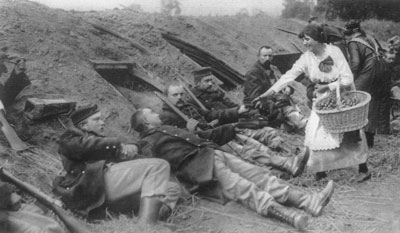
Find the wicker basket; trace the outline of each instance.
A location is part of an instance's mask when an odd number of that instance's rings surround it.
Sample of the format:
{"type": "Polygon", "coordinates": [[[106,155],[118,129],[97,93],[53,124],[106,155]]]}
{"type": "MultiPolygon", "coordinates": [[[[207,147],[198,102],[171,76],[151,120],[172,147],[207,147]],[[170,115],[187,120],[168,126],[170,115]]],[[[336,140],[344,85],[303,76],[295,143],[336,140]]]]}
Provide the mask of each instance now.
{"type": "MultiPolygon", "coordinates": [[[[340,133],[347,132],[360,129],[368,124],[368,115],[369,103],[372,97],[368,93],[360,91],[351,91],[343,93],[342,92],[342,96],[349,96],[353,98],[358,98],[359,102],[356,106],[341,108],[329,110],[319,110],[315,109],[315,111],[319,116],[322,124],[328,132],[333,133],[340,133]]],[[[316,105],[320,102],[325,100],[330,97],[326,97],[317,101],[316,105]]],[[[340,104],[340,96],[338,101],[340,104]]]]}

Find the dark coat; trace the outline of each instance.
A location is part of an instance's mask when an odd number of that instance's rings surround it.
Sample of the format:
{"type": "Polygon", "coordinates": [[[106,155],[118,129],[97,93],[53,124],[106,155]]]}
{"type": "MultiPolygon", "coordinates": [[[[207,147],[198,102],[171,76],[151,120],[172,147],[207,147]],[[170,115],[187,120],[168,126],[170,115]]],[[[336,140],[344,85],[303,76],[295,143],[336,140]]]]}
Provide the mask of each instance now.
{"type": "Polygon", "coordinates": [[[15,69],[11,72],[10,76],[4,84],[3,86],[0,82],[0,99],[4,105],[6,107],[12,104],[17,96],[25,87],[30,85],[31,83],[29,79],[25,73],[23,72],[16,74],[15,69]]]}
{"type": "Polygon", "coordinates": [[[141,154],[146,157],[155,157],[167,160],[171,167],[171,172],[175,174],[180,180],[193,186],[205,184],[214,180],[213,174],[214,160],[214,149],[219,149],[219,145],[225,144],[233,139],[237,133],[232,125],[226,125],[210,130],[200,131],[195,134],[183,129],[171,126],[165,125],[158,128],[148,130],[140,134],[140,139],[138,143],[141,154]]]}
{"type": "Polygon", "coordinates": [[[373,42],[368,38],[361,35],[357,37],[367,42],[372,48],[371,48],[357,41],[350,41],[348,44],[349,59],[350,57],[349,64],[354,76],[354,81],[356,90],[368,92],[371,96],[371,100],[369,104],[368,120],[369,122],[366,128],[366,132],[374,133],[377,131],[379,116],[379,96],[384,88],[386,88],[386,76],[385,78],[383,63],[377,55],[373,48],[376,49],[373,42]]]}
{"type": "Polygon", "coordinates": [[[244,85],[244,103],[251,103],[251,101],[262,94],[266,91],[272,86],[271,79],[276,80],[274,73],[271,69],[266,69],[258,60],[246,74],[245,77],[246,79],[244,85]]]}
{"type": "MultiPolygon", "coordinates": [[[[211,122],[212,120],[219,119],[219,123],[220,125],[232,123],[237,122],[239,118],[238,111],[237,113],[238,108],[233,108],[224,110],[220,110],[212,111],[211,110],[205,111],[201,109],[196,107],[193,105],[188,103],[179,109],[189,118],[192,118],[196,120],[200,123],[199,127],[203,129],[207,129],[207,123],[211,122]]],[[[186,122],[178,115],[168,106],[165,103],[162,108],[163,112],[159,115],[164,125],[169,125],[176,126],[180,128],[186,128],[186,122]]]]}
{"type": "MultiPolygon", "coordinates": [[[[354,76],[354,82],[357,90],[364,91],[370,93],[373,91],[373,83],[376,70],[376,65],[377,59],[375,51],[367,47],[367,46],[356,41],[350,41],[348,44],[348,50],[350,59],[349,64],[352,72],[354,76]]],[[[368,43],[373,47],[374,47],[373,43],[368,40],[369,39],[363,36],[360,36],[356,38],[360,38],[368,43]]]]}
{"type": "Polygon", "coordinates": [[[105,200],[104,181],[104,166],[107,161],[117,161],[120,156],[121,146],[121,142],[118,138],[112,137],[104,137],[88,132],[80,130],[76,128],[72,128],[67,130],[60,138],[60,142],[59,151],[66,174],[64,177],[57,177],[53,184],[54,192],[62,196],[61,200],[70,208],[80,211],[87,214],[91,210],[98,207],[103,204],[105,200]]]}
{"type": "MultiPolygon", "coordinates": [[[[233,103],[229,98],[225,97],[225,95],[221,90],[209,91],[200,90],[197,86],[191,90],[193,93],[206,108],[210,110],[223,110],[225,109],[237,107],[237,104],[233,103]]],[[[192,100],[190,100],[190,103],[194,105],[197,104],[192,100]]]]}

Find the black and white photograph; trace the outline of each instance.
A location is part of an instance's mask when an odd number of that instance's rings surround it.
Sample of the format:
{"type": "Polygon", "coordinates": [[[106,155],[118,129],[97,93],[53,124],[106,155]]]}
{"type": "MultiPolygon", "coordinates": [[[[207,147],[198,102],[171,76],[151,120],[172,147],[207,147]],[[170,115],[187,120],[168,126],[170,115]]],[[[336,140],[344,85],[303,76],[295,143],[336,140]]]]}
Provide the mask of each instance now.
{"type": "Polygon", "coordinates": [[[400,0],[13,0],[0,0],[0,233],[297,233],[400,233],[400,0]]]}

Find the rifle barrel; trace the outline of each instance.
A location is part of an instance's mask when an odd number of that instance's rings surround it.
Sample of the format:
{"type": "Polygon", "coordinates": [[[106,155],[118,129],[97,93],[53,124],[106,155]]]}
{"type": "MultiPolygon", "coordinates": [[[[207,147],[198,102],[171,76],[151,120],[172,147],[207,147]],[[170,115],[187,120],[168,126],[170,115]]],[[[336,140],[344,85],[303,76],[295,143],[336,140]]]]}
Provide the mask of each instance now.
{"type": "Polygon", "coordinates": [[[156,96],[169,106],[173,111],[181,117],[184,121],[188,122],[189,120],[189,118],[181,111],[175,106],[167,99],[159,93],[158,92],[154,92],[156,96]]]}
{"type": "Polygon", "coordinates": [[[288,30],[284,29],[274,26],[275,29],[285,32],[290,34],[295,35],[296,35],[297,37],[298,33],[288,30]]]}
{"type": "Polygon", "coordinates": [[[50,197],[32,185],[22,181],[15,177],[1,166],[0,170],[0,174],[1,178],[13,184],[22,190],[28,193],[37,199],[41,203],[50,209],[60,218],[71,233],[86,233],[90,232],[88,228],[81,222],[74,217],[69,215],[68,213],[57,204],[57,200],[50,197]]]}

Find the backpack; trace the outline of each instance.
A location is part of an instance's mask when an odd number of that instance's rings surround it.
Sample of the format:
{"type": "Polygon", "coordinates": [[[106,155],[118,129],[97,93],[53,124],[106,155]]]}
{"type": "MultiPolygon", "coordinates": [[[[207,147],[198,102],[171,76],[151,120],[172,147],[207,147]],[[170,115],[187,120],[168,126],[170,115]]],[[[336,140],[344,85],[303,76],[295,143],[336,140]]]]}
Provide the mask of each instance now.
{"type": "Polygon", "coordinates": [[[373,81],[372,80],[372,85],[378,88],[374,88],[374,93],[379,94],[379,93],[384,94],[383,92],[387,92],[386,87],[387,83],[382,83],[382,81],[387,81],[386,79],[388,78],[387,69],[386,61],[383,59],[383,55],[379,51],[379,47],[377,43],[374,38],[367,37],[373,44],[375,46],[372,46],[366,41],[360,38],[353,38],[349,41],[353,41],[358,42],[364,45],[373,51],[375,55],[374,58],[376,59],[375,68],[375,73],[373,81]]]}

